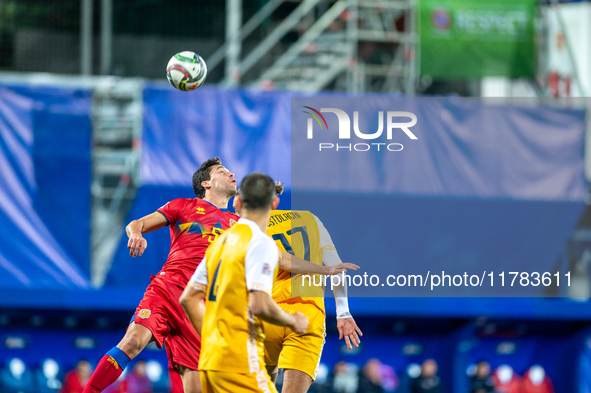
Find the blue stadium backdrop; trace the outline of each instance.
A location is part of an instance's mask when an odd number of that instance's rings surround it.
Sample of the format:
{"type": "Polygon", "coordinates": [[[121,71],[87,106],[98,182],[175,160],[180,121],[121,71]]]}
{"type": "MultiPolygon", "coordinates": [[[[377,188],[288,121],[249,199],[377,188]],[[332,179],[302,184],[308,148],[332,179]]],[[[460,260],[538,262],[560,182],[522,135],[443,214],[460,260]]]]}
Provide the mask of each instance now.
{"type": "MultiPolygon", "coordinates": [[[[0,364],[15,355],[37,367],[42,357],[53,356],[68,368],[80,356],[95,361],[120,338],[125,326],[105,331],[98,322],[73,324],[69,327],[35,328],[29,317],[39,314],[49,321],[53,314],[75,315],[79,322],[103,316],[130,317],[149,280],[149,275],[157,272],[167,257],[170,236],[166,228],[147,235],[149,247],[143,258],[131,259],[126,250],[126,239],[122,237],[104,288],[90,288],[90,198],[92,133],[90,90],[21,86],[0,86],[0,335],[0,364]]],[[[351,310],[366,332],[361,350],[350,354],[336,338],[331,321],[323,360],[330,366],[343,359],[361,364],[376,356],[396,369],[402,381],[406,365],[432,357],[438,360],[447,391],[466,391],[465,369],[480,358],[488,358],[492,366],[510,362],[521,375],[533,362],[542,364],[562,392],[591,392],[589,326],[591,311],[588,303],[562,299],[449,299],[441,298],[373,299],[351,298],[351,310]],[[476,317],[511,325],[508,335],[486,335],[476,317]],[[499,351],[499,344],[512,342],[512,351],[499,351]]],[[[128,220],[150,213],[171,199],[192,196],[191,175],[201,161],[217,154],[239,179],[251,170],[263,171],[291,186],[290,95],[204,87],[196,93],[183,93],[157,85],[148,85],[144,92],[144,125],[142,145],[142,182],[128,220]]],[[[486,203],[454,201],[441,192],[425,204],[419,198],[396,196],[402,219],[392,227],[392,232],[410,228],[413,214],[430,205],[433,228],[423,236],[462,235],[457,227],[444,225],[451,214],[495,214],[486,203]],[[440,216],[434,214],[437,208],[450,210],[440,216]]],[[[555,217],[561,228],[537,228],[535,235],[544,237],[556,259],[585,203],[581,198],[554,198],[555,208],[548,217],[555,217]]],[[[571,157],[577,184],[583,184],[583,113],[563,112],[579,120],[576,157],[571,157]]],[[[329,219],[326,223],[344,259],[361,263],[351,244],[339,244],[339,233],[350,228],[329,219]]],[[[536,214],[536,204],[521,201],[511,208],[520,209],[531,218],[536,214]]],[[[520,116],[536,118],[541,114],[534,109],[524,109],[520,116]]],[[[146,352],[146,358],[155,357],[166,366],[162,352],[146,352]]],[[[329,299],[327,309],[329,321],[334,320],[334,306],[329,299]]],[[[474,246],[486,251],[487,242],[474,239],[474,246]]],[[[283,208],[289,208],[290,193],[282,200],[283,208]]],[[[444,155],[445,149],[431,153],[444,155]]],[[[453,259],[453,247],[447,256],[453,259]]]]}

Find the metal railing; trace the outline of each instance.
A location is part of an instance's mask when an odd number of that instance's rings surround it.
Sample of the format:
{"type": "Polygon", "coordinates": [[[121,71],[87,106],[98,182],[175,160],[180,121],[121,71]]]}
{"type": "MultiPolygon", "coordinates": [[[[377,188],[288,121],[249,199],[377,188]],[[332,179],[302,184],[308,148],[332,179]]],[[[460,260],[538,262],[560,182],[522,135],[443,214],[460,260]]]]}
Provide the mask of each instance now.
{"type": "Polygon", "coordinates": [[[92,206],[91,267],[91,280],[94,287],[101,287],[106,279],[117,246],[123,233],[124,221],[139,184],[140,143],[142,128],[142,97],[143,85],[141,81],[113,79],[109,82],[100,84],[94,88],[92,113],[93,127],[93,179],[91,187],[93,202],[92,206]]]}
{"type": "Polygon", "coordinates": [[[344,89],[349,92],[360,93],[376,90],[382,92],[395,91],[414,95],[417,75],[416,48],[418,41],[414,0],[339,0],[333,3],[326,0],[304,0],[242,59],[240,53],[244,40],[261,26],[285,0],[272,0],[264,6],[243,26],[239,26],[230,14],[242,15],[238,0],[227,2],[227,41],[207,60],[210,69],[215,69],[225,60],[226,70],[223,82],[226,86],[246,85],[302,91],[313,93],[324,89],[341,76],[345,77],[344,89]],[[366,63],[358,57],[358,48],[363,41],[391,45],[391,50],[386,61],[379,64],[366,63]],[[301,30],[302,25],[309,25],[302,35],[285,50],[279,43],[290,33],[297,29],[301,30]],[[332,23],[346,21],[346,27],[340,31],[329,31],[332,23]],[[397,31],[395,20],[405,18],[403,31],[397,31]],[[269,65],[268,53],[280,53],[269,65]],[[229,28],[229,20],[234,22],[229,28]],[[249,77],[244,76],[251,71],[249,77]]]}

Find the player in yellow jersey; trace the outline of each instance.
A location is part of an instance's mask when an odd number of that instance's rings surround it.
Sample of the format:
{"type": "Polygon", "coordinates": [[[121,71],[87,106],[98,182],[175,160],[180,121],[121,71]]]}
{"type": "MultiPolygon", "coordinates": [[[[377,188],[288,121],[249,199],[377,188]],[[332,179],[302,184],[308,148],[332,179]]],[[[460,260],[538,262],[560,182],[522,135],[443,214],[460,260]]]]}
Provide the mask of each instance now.
{"type": "MultiPolygon", "coordinates": [[[[291,313],[302,312],[310,318],[310,325],[305,334],[299,334],[288,328],[274,326],[264,323],[265,338],[265,360],[269,374],[275,381],[279,367],[284,369],[283,393],[294,393],[307,392],[315,376],[324,343],[325,329],[325,318],[323,292],[323,287],[309,286],[309,274],[322,276],[316,277],[316,283],[323,282],[322,275],[332,275],[344,273],[348,270],[356,270],[360,267],[351,263],[341,263],[330,236],[318,218],[306,211],[284,211],[274,210],[271,214],[266,233],[276,241],[280,249],[279,271],[273,290],[273,298],[283,310],[291,313]]],[[[359,337],[362,333],[349,313],[346,286],[339,285],[334,287],[335,298],[337,306],[337,326],[340,339],[344,338],[348,347],[358,346],[360,342],[359,337]]],[[[281,194],[283,190],[282,184],[276,183],[276,194],[281,194]]],[[[237,215],[241,214],[235,198],[234,207],[237,215]]]]}
{"type": "MultiPolygon", "coordinates": [[[[274,210],[271,214],[266,233],[275,240],[280,251],[285,251],[277,278],[273,288],[273,298],[283,310],[290,313],[301,312],[308,316],[310,324],[305,334],[301,334],[288,327],[273,326],[265,323],[265,360],[269,373],[275,380],[278,369],[284,369],[282,393],[302,393],[307,392],[316,375],[324,343],[325,331],[324,287],[310,285],[315,279],[297,273],[290,265],[290,261],[296,261],[300,258],[317,265],[317,270],[308,273],[324,273],[324,269],[340,265],[356,271],[357,266],[352,264],[342,264],[329,234],[319,219],[308,211],[286,211],[274,210]]],[[[362,333],[349,312],[346,285],[340,285],[333,288],[336,302],[339,339],[345,338],[348,348],[359,345],[362,333]]],[[[317,284],[323,282],[323,276],[316,277],[317,284]]],[[[282,186],[278,184],[277,193],[281,194],[282,186]]]]}
{"type": "Polygon", "coordinates": [[[271,298],[275,270],[278,262],[278,247],[265,233],[271,210],[277,207],[279,200],[276,196],[274,183],[267,175],[255,173],[245,177],[241,185],[241,195],[236,199],[243,215],[238,222],[217,239],[209,248],[179,300],[191,322],[202,338],[199,368],[203,393],[214,392],[277,392],[274,384],[264,368],[264,337],[261,319],[270,324],[286,326],[299,333],[304,333],[308,325],[308,318],[300,312],[290,314],[282,310],[271,298]]]}

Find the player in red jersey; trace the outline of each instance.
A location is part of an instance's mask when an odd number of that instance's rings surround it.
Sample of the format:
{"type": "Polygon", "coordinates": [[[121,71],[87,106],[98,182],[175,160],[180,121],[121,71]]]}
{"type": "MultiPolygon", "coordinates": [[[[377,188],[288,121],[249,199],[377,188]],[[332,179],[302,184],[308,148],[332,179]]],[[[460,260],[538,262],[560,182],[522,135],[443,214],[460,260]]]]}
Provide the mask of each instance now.
{"type": "Polygon", "coordinates": [[[196,268],[204,256],[206,249],[216,237],[240,219],[233,213],[227,211],[227,203],[236,192],[236,181],[233,174],[222,165],[218,157],[205,161],[193,175],[193,186],[197,199],[174,199],[153,213],[131,223],[125,228],[129,238],[128,247],[132,257],[141,256],[147,247],[147,242],[141,235],[168,225],[170,229],[171,239],[171,248],[167,261],[160,272],[153,277],[138,307],[123,339],[101,359],[84,390],[84,393],[100,392],[117,380],[129,362],[140,353],[149,342],[155,341],[160,349],[164,343],[168,357],[173,367],[181,376],[185,393],[200,393],[201,389],[198,368],[201,342],[180,305],[178,300],[196,268]]]}

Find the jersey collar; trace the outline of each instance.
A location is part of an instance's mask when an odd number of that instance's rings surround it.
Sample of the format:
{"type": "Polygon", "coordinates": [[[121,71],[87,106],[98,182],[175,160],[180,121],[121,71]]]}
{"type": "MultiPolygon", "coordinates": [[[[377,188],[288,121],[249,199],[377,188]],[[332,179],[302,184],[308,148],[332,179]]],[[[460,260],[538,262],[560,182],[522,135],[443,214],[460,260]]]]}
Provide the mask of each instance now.
{"type": "Polygon", "coordinates": [[[262,232],[259,226],[254,221],[241,217],[238,221],[237,223],[239,224],[243,224],[247,225],[253,230],[257,230],[260,232],[262,232]]]}
{"type": "Polygon", "coordinates": [[[215,208],[223,212],[227,212],[229,210],[226,208],[219,208],[212,203],[204,199],[201,199],[205,202],[206,202],[215,208]]]}

